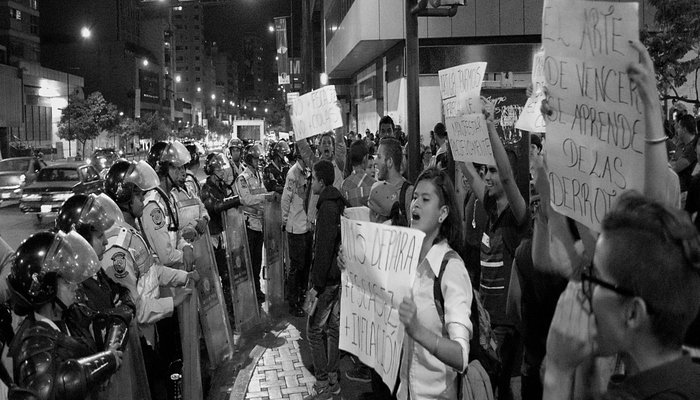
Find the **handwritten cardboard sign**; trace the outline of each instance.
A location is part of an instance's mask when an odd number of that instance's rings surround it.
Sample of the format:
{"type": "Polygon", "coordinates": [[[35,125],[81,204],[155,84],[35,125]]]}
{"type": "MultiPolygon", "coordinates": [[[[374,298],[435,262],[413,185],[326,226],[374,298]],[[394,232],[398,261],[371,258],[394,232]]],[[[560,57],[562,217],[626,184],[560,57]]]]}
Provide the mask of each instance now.
{"type": "Polygon", "coordinates": [[[532,92],[519,116],[519,118],[515,125],[517,129],[540,133],[545,133],[545,123],[543,115],[540,111],[542,103],[545,97],[544,92],[545,83],[544,68],[544,51],[539,51],[534,54],[532,72],[532,92]]]}
{"type": "Polygon", "coordinates": [[[485,119],[482,113],[482,104],[480,98],[481,87],[486,69],[487,62],[475,62],[445,69],[439,71],[440,88],[446,127],[454,159],[458,161],[473,162],[488,164],[495,164],[487,130],[485,119]]]}
{"type": "Polygon", "coordinates": [[[638,2],[621,2],[545,0],[543,12],[542,38],[545,50],[544,67],[545,83],[549,93],[548,102],[553,108],[553,114],[546,117],[547,135],[546,147],[552,205],[555,210],[580,222],[595,231],[599,230],[600,222],[620,194],[629,189],[643,189],[645,123],[642,117],[643,106],[637,89],[626,73],[628,65],[639,60],[639,55],[627,41],[638,39],[638,2]]]}
{"type": "Polygon", "coordinates": [[[294,99],[291,105],[290,116],[293,126],[296,140],[299,140],[327,132],[343,126],[343,122],[341,113],[341,109],[338,103],[335,87],[331,86],[325,86],[294,99]]]}
{"type": "Polygon", "coordinates": [[[346,259],[346,267],[342,275],[341,313],[339,347],[357,356],[361,362],[375,370],[390,388],[394,388],[400,365],[400,356],[405,333],[403,324],[399,320],[398,309],[404,297],[410,294],[410,290],[415,274],[424,233],[416,229],[352,220],[343,217],[341,221],[342,249],[346,259]]]}

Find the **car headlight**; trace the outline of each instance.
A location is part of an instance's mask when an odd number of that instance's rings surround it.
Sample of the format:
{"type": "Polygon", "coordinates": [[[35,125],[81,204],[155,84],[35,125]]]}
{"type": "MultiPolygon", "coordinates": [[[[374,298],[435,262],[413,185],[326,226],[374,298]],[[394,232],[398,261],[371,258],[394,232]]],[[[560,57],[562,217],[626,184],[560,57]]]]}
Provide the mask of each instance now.
{"type": "Polygon", "coordinates": [[[106,160],[105,159],[101,159],[100,162],[101,167],[105,167],[106,163],[106,160]]]}
{"type": "Polygon", "coordinates": [[[87,158],[86,161],[87,164],[91,164],[92,162],[91,158],[87,158]]]}
{"type": "Polygon", "coordinates": [[[26,180],[26,176],[27,175],[23,174],[21,176],[20,174],[19,181],[19,185],[22,186],[25,184],[26,180]]]}
{"type": "Polygon", "coordinates": [[[64,201],[71,197],[72,195],[72,193],[68,192],[64,193],[57,193],[52,196],[53,201],[64,201]]]}
{"type": "Polygon", "coordinates": [[[37,194],[26,194],[26,193],[22,195],[22,200],[27,201],[40,201],[41,199],[41,195],[37,194]]]}

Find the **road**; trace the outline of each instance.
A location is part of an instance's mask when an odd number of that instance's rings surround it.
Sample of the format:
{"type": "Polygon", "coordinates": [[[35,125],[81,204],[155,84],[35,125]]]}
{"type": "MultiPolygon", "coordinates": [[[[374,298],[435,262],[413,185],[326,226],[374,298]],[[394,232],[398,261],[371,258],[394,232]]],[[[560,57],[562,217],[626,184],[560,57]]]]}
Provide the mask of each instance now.
{"type": "Polygon", "coordinates": [[[43,221],[39,223],[35,215],[23,214],[19,209],[17,201],[9,202],[5,201],[0,206],[0,236],[15,250],[22,241],[32,234],[41,231],[50,229],[54,227],[55,217],[44,217],[43,221]]]}

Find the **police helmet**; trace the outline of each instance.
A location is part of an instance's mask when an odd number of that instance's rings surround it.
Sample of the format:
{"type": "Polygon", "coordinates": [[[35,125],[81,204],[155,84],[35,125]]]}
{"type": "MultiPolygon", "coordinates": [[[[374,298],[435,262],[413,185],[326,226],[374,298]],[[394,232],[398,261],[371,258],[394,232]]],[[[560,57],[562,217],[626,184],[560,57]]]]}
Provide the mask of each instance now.
{"type": "Polygon", "coordinates": [[[191,158],[190,162],[186,164],[186,168],[191,168],[200,164],[200,157],[195,144],[187,144],[185,146],[189,153],[191,158]]]}
{"type": "Polygon", "coordinates": [[[147,158],[147,162],[154,170],[158,171],[161,158],[162,154],[165,149],[169,144],[166,142],[160,141],[151,146],[147,158]]]}
{"type": "Polygon", "coordinates": [[[133,196],[133,191],[134,187],[138,187],[141,191],[147,191],[156,188],[159,184],[159,179],[156,173],[148,163],[142,160],[137,163],[123,160],[121,160],[112,165],[105,178],[104,190],[107,195],[119,204],[124,204],[130,202],[133,196]]]}
{"type": "Polygon", "coordinates": [[[249,144],[251,145],[246,146],[244,153],[244,161],[245,163],[250,165],[251,164],[253,159],[258,160],[260,159],[261,153],[260,148],[258,145],[254,144],[249,144]]]}
{"type": "Polygon", "coordinates": [[[64,232],[69,232],[74,229],[82,233],[94,230],[105,232],[114,225],[115,219],[114,215],[108,215],[107,210],[108,206],[104,206],[105,200],[93,194],[76,194],[69,198],[62,204],[55,221],[56,228],[64,232]]]}
{"type": "Polygon", "coordinates": [[[283,159],[291,153],[291,151],[290,147],[286,141],[282,140],[281,140],[275,144],[274,149],[274,153],[278,156],[283,159]]]}
{"type": "Polygon", "coordinates": [[[226,161],[223,155],[219,153],[210,153],[207,157],[203,170],[208,175],[212,175],[217,168],[224,169],[227,165],[226,161]]]}
{"type": "Polygon", "coordinates": [[[25,315],[40,306],[55,300],[57,293],[57,278],[60,277],[72,284],[78,284],[92,276],[100,269],[100,261],[89,243],[75,231],[67,233],[59,231],[55,232],[40,232],[31,236],[21,243],[16,252],[7,281],[13,300],[16,312],[21,315],[25,315]]]}

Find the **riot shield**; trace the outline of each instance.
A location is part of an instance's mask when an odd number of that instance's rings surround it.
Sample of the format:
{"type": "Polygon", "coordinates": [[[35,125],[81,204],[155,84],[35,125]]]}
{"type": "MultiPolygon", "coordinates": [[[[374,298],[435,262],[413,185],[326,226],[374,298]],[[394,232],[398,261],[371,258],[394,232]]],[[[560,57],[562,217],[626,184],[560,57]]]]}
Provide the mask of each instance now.
{"type": "Polygon", "coordinates": [[[111,379],[107,390],[103,391],[104,397],[100,397],[106,400],[151,400],[149,385],[136,321],[134,318],[129,327],[127,348],[123,351],[122,366],[111,379]]]}
{"type": "Polygon", "coordinates": [[[276,193],[272,200],[265,203],[264,216],[264,244],[266,259],[266,274],[264,274],[267,280],[267,297],[272,307],[282,305],[285,299],[284,286],[285,271],[284,270],[284,238],[282,228],[282,224],[280,196],[276,193]]]}
{"type": "Polygon", "coordinates": [[[234,314],[236,330],[242,332],[249,330],[260,323],[260,313],[254,288],[252,268],[248,244],[245,222],[242,212],[234,208],[222,213],[222,220],[225,234],[226,260],[228,266],[231,291],[234,307],[234,314]]]}
{"type": "Polygon", "coordinates": [[[225,305],[221,283],[209,234],[205,232],[198,240],[193,243],[196,266],[200,279],[196,287],[200,304],[199,315],[202,331],[204,337],[211,366],[216,367],[233,354],[232,332],[225,305]]]}

